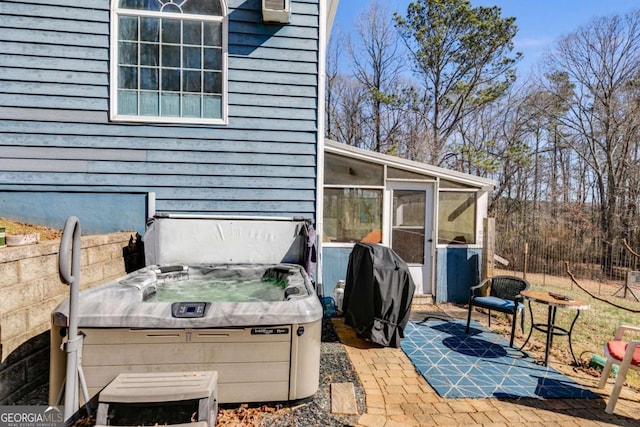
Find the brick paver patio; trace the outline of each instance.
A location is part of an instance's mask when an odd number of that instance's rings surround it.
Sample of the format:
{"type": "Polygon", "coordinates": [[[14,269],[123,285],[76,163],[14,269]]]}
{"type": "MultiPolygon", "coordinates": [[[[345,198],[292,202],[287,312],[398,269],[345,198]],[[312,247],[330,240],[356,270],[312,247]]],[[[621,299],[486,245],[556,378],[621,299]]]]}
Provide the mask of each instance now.
{"type": "MultiPolygon", "coordinates": [[[[549,427],[556,426],[640,426],[640,404],[637,393],[623,392],[616,405],[615,414],[607,415],[604,411],[612,380],[604,390],[595,389],[598,379],[573,378],[599,395],[602,399],[459,399],[442,399],[419,374],[401,349],[378,346],[357,337],[353,329],[345,325],[342,318],[334,319],[335,328],[358,375],[365,392],[367,412],[359,417],[358,425],[365,427],[424,426],[509,426],[520,425],[549,427]]],[[[437,307],[425,307],[426,311],[436,311],[437,307]]]]}

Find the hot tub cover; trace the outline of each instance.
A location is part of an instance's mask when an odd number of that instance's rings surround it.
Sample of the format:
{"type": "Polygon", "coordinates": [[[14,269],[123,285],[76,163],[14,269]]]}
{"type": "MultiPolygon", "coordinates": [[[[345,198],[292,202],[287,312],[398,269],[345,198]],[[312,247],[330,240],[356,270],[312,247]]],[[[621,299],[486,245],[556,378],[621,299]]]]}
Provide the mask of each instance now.
{"type": "Polygon", "coordinates": [[[404,334],[404,329],[409,319],[411,304],[415,288],[407,264],[391,249],[378,244],[368,243],[356,243],[349,257],[344,294],[343,309],[346,324],[353,327],[360,336],[384,346],[399,347],[404,334]]]}

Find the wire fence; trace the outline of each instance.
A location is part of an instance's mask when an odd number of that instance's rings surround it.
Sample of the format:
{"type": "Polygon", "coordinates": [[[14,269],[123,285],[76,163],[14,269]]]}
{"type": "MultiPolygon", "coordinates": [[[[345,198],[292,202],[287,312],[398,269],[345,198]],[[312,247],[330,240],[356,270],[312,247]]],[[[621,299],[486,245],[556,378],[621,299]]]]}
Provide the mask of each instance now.
{"type": "Polygon", "coordinates": [[[496,233],[496,254],[507,260],[508,265],[498,265],[498,268],[511,272],[517,272],[542,285],[556,285],[573,287],[568,272],[572,274],[587,290],[595,295],[623,300],[632,307],[640,308],[640,274],[633,273],[640,270],[640,259],[620,242],[609,243],[596,233],[586,236],[572,236],[565,231],[556,229],[536,230],[526,233],[509,229],[504,227],[496,233]]]}
{"type": "MultiPolygon", "coordinates": [[[[640,325],[640,260],[619,242],[611,245],[595,233],[585,237],[574,237],[571,231],[558,229],[545,231],[537,230],[525,233],[521,230],[510,230],[503,225],[496,224],[495,254],[508,261],[508,265],[496,263],[494,274],[510,274],[525,278],[531,283],[532,289],[557,293],[586,302],[590,308],[581,311],[573,333],[573,348],[580,363],[588,364],[591,357],[596,354],[603,355],[602,345],[612,338],[616,328],[622,324],[640,325]]],[[[532,315],[528,317],[526,331],[534,321],[539,322],[548,316],[546,305],[531,303],[532,315]]],[[[559,310],[557,322],[567,328],[576,314],[576,310],[559,310]]],[[[558,359],[571,360],[566,343],[559,342],[552,351],[558,359]]],[[[640,390],[640,375],[632,374],[629,378],[632,387],[640,390]]]]}

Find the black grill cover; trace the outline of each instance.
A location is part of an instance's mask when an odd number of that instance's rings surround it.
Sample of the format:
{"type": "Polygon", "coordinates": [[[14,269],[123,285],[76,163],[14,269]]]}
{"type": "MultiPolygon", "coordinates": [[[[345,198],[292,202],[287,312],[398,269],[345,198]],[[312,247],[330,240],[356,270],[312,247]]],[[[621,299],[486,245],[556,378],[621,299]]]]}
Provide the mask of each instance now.
{"type": "Polygon", "coordinates": [[[359,336],[384,346],[399,347],[401,340],[404,336],[403,330],[407,323],[409,318],[412,299],[415,287],[406,263],[391,249],[377,244],[365,243],[356,243],[350,255],[347,271],[343,303],[343,312],[346,324],[353,327],[359,336]]]}

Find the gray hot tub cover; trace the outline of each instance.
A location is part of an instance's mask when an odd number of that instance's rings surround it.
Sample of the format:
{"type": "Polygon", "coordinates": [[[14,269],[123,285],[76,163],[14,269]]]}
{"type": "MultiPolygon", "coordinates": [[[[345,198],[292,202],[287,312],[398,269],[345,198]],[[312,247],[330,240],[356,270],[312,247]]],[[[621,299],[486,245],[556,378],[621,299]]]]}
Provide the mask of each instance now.
{"type": "Polygon", "coordinates": [[[377,244],[365,243],[356,243],[349,257],[344,294],[343,309],[346,324],[353,327],[360,336],[384,346],[399,347],[404,334],[404,329],[409,319],[411,304],[415,288],[407,265],[392,249],[377,244]]]}

